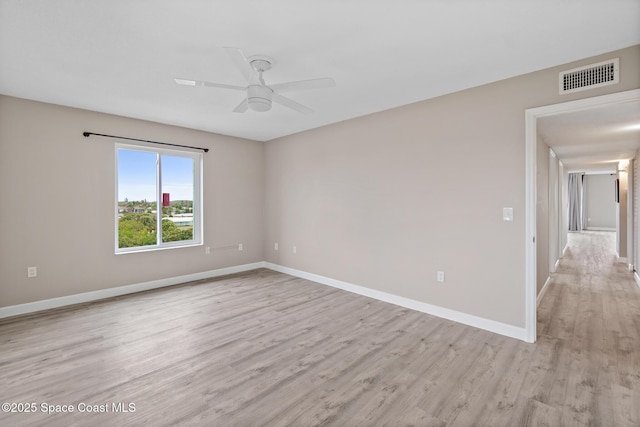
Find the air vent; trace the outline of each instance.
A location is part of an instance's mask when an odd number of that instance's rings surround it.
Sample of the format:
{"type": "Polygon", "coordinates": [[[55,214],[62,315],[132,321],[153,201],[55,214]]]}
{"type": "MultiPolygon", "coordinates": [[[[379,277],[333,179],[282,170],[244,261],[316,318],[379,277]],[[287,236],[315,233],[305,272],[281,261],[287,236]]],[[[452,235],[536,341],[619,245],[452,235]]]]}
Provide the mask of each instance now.
{"type": "Polygon", "coordinates": [[[566,94],[619,83],[619,57],[611,60],[606,61],[581,67],[561,72],[559,82],[560,95],[566,94]]]}

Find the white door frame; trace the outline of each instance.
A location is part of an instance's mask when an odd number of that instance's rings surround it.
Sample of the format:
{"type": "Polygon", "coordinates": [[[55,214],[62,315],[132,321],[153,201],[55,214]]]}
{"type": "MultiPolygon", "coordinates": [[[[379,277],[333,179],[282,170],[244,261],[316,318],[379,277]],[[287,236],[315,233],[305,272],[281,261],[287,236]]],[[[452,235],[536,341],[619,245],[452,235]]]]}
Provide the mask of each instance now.
{"type": "Polygon", "coordinates": [[[533,108],[525,110],[525,172],[526,176],[525,185],[525,231],[526,235],[525,262],[525,340],[532,343],[536,341],[537,336],[536,327],[537,316],[536,309],[537,287],[536,282],[536,270],[537,266],[535,237],[536,233],[536,174],[537,166],[536,157],[537,135],[537,118],[577,111],[624,102],[640,100],[640,88],[628,91],[533,108]]]}

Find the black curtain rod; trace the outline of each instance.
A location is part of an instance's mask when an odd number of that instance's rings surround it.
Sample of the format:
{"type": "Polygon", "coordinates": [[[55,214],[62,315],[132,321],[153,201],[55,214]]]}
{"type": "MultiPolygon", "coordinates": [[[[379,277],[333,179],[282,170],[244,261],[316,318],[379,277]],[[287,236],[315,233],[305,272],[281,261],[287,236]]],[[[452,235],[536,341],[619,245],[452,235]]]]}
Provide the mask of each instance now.
{"type": "Polygon", "coordinates": [[[143,142],[162,145],[178,147],[185,148],[200,150],[204,151],[205,153],[210,150],[207,148],[198,147],[181,145],[169,143],[148,140],[126,137],[104,134],[88,132],[83,132],[83,136],[88,137],[92,135],[113,138],[143,142]]]}

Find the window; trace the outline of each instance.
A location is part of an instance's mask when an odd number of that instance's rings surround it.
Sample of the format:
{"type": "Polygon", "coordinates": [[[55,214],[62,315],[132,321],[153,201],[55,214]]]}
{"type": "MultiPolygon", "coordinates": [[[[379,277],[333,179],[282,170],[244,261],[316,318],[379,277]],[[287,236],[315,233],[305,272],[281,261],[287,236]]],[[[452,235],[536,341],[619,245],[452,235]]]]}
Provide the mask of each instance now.
{"type": "Polygon", "coordinates": [[[115,249],[116,253],[122,253],[201,244],[202,237],[201,192],[201,174],[202,154],[186,151],[155,149],[143,146],[117,144],[116,149],[116,236],[115,249]]]}

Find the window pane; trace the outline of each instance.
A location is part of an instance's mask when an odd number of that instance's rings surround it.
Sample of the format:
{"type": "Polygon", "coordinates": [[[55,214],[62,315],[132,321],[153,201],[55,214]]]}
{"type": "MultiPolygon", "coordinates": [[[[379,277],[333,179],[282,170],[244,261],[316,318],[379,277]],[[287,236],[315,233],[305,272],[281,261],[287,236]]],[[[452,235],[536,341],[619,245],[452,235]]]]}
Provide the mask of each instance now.
{"type": "Polygon", "coordinates": [[[157,225],[156,215],[157,211],[156,172],[156,153],[152,152],[118,149],[118,247],[123,248],[156,245],[157,241],[156,229],[157,225]]]}
{"type": "Polygon", "coordinates": [[[161,175],[163,203],[162,222],[162,242],[193,240],[194,214],[194,159],[190,158],[166,155],[161,155],[161,175]]]}
{"type": "Polygon", "coordinates": [[[200,192],[202,155],[193,153],[124,145],[119,144],[116,148],[117,152],[117,214],[116,253],[124,253],[180,246],[188,246],[201,244],[202,236],[202,221],[200,209],[200,192]]]}

